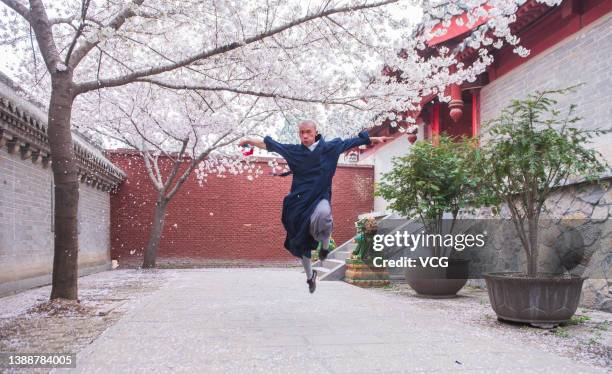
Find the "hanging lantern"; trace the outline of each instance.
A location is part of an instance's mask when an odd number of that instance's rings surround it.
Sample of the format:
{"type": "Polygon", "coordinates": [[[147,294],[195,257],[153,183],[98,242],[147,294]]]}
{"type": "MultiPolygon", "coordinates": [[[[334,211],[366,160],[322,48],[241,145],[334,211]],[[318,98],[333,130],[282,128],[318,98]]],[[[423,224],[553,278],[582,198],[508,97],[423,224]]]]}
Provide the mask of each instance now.
{"type": "Polygon", "coordinates": [[[463,112],[464,103],[461,97],[461,90],[460,86],[456,84],[452,84],[450,88],[451,94],[451,100],[448,106],[450,111],[450,116],[454,122],[458,122],[460,118],[461,119],[463,112]]]}

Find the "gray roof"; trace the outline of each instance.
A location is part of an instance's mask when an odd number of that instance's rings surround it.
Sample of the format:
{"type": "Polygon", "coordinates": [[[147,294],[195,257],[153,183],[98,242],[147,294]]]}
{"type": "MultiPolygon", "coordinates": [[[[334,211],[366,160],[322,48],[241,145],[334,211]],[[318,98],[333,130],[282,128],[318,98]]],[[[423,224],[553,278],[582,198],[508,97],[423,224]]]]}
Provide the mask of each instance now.
{"type": "MultiPolygon", "coordinates": [[[[4,74],[0,71],[0,110],[11,115],[12,120],[16,118],[21,122],[19,127],[4,120],[0,120],[0,130],[9,131],[13,136],[21,137],[19,133],[24,133],[24,142],[33,143],[42,151],[49,152],[49,147],[47,139],[47,119],[46,106],[36,101],[4,74]]],[[[83,170],[81,174],[86,175],[88,170],[90,173],[105,174],[106,179],[113,180],[115,185],[127,175],[105,157],[102,149],[91,143],[81,134],[74,130],[72,132],[75,151],[83,170]]]]}

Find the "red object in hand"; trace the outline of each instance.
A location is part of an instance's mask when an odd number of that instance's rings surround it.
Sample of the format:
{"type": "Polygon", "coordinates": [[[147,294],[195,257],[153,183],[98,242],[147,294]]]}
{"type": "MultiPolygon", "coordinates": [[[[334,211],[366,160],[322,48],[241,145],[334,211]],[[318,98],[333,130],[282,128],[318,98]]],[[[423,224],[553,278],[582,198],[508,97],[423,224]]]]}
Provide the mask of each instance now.
{"type": "Polygon", "coordinates": [[[407,138],[410,143],[413,144],[414,144],[417,139],[417,135],[415,134],[408,134],[407,138]]]}
{"type": "Polygon", "coordinates": [[[242,152],[245,157],[253,154],[254,152],[254,147],[244,146],[244,150],[242,152]]]}

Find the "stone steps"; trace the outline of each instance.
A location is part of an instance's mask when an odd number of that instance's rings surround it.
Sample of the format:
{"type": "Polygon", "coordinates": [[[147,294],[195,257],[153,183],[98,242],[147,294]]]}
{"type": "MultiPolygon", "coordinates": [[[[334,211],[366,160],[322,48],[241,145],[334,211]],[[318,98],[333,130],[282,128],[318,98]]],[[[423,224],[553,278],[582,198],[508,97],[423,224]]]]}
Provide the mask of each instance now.
{"type": "Polygon", "coordinates": [[[321,262],[321,266],[329,270],[331,270],[335,268],[339,265],[341,265],[345,263],[345,261],[344,260],[336,259],[332,259],[328,258],[324,261],[318,261],[321,262]]]}
{"type": "Polygon", "coordinates": [[[351,256],[349,255],[353,252],[351,251],[334,251],[328,255],[328,259],[342,260],[342,261],[347,258],[351,256]]]}
{"type": "Polygon", "coordinates": [[[356,245],[353,241],[353,237],[350,240],[337,247],[334,251],[330,252],[326,260],[324,261],[319,260],[313,264],[316,269],[326,269],[321,274],[319,280],[335,281],[344,279],[345,269],[345,260],[349,258],[356,245]]]}
{"type": "MultiPolygon", "coordinates": [[[[345,260],[350,257],[353,251],[356,247],[356,243],[354,243],[354,237],[337,247],[334,251],[330,252],[326,260],[324,261],[316,261],[313,265],[316,270],[322,270],[317,280],[328,281],[336,281],[341,280],[345,277],[346,265],[345,260]]],[[[374,213],[374,216],[378,219],[383,219],[390,216],[390,215],[382,213],[374,213]]]]}
{"type": "MultiPolygon", "coordinates": [[[[325,281],[334,281],[343,280],[346,272],[346,265],[345,260],[349,258],[357,245],[354,242],[354,237],[337,247],[334,251],[330,252],[326,260],[324,261],[319,260],[313,263],[313,269],[318,272],[318,280],[325,281]]],[[[414,222],[405,222],[400,224],[398,219],[399,217],[393,214],[389,214],[375,213],[374,215],[377,219],[380,222],[387,219],[392,220],[398,220],[397,224],[393,221],[387,221],[387,230],[389,230],[389,226],[391,226],[391,231],[395,230],[404,229],[414,226],[414,222]]],[[[413,227],[411,231],[416,230],[413,227]]]]}

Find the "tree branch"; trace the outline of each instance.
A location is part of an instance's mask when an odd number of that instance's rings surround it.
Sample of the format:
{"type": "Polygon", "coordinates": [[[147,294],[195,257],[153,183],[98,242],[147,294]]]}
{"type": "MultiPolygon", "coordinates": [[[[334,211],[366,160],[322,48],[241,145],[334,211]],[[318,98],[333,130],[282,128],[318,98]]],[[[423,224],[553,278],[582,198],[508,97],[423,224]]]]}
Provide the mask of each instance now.
{"type": "Polygon", "coordinates": [[[156,67],[152,67],[114,78],[85,82],[78,85],[76,91],[79,94],[101,88],[121,86],[145,77],[159,74],[177,69],[191,64],[199,60],[206,59],[217,55],[226,53],[257,42],[274,35],[310,21],[328,16],[334,14],[374,8],[397,2],[399,0],[385,0],[380,2],[331,9],[302,17],[285,24],[245,39],[239,42],[235,42],[218,47],[209,50],[205,50],[183,59],[176,62],[156,67]]]}
{"type": "MultiPolygon", "coordinates": [[[[182,141],[182,145],[177,158],[174,162],[173,167],[168,177],[166,182],[163,187],[163,193],[165,193],[172,184],[180,168],[180,165],[183,163],[184,153],[186,149],[189,142],[189,136],[182,141]]],[[[172,193],[165,196],[169,201],[175,193],[170,192],[172,193]]],[[[172,191],[178,189],[176,183],[172,191]]]]}
{"type": "Polygon", "coordinates": [[[142,150],[141,153],[145,163],[145,167],[150,178],[150,179],[159,193],[161,193],[164,187],[162,183],[161,175],[159,175],[159,170],[157,175],[155,175],[151,162],[153,162],[156,170],[158,170],[157,159],[153,159],[147,150],[142,150]]]}
{"type": "Polygon", "coordinates": [[[154,79],[143,78],[135,80],[135,82],[141,82],[150,83],[161,87],[178,90],[222,91],[245,95],[268,98],[279,99],[284,99],[303,102],[324,104],[347,105],[359,110],[359,107],[350,103],[361,100],[361,98],[351,98],[344,101],[307,98],[274,93],[227,87],[209,86],[193,84],[178,84],[156,80],[154,79]]]}
{"type": "Polygon", "coordinates": [[[226,132],[221,136],[210,146],[205,149],[197,158],[193,159],[188,168],[183,172],[181,176],[172,189],[167,195],[167,198],[170,199],[174,196],[180,187],[187,179],[198,163],[202,161],[206,157],[214,150],[224,146],[230,144],[241,137],[236,137],[222,143],[219,143],[233,131],[231,130],[226,132]]]}
{"type": "MultiPolygon", "coordinates": [[[[92,42],[87,41],[76,49],[73,55],[70,57],[69,64],[72,68],[76,67],[80,62],[92,49],[96,47],[99,43],[98,41],[92,42]]],[[[135,15],[131,7],[128,5],[119,12],[114,18],[110,20],[107,26],[114,30],[118,30],[127,20],[135,15]]],[[[142,5],[144,2],[144,0],[133,0],[132,3],[138,6],[142,5]]]]}
{"type": "Polygon", "coordinates": [[[18,2],[14,0],[0,0],[3,3],[17,13],[28,22],[31,22],[31,15],[29,10],[24,6],[18,2]]]}
{"type": "MultiPolygon", "coordinates": [[[[49,20],[44,5],[41,0],[30,0],[29,21],[36,37],[39,48],[48,70],[52,74],[62,70],[62,69],[59,65],[61,61],[58,49],[55,43],[50,21],[49,20]]],[[[0,0],[4,2],[6,0],[0,0]]]]}
{"type": "Polygon", "coordinates": [[[90,0],[83,0],[81,10],[81,22],[79,26],[75,32],[75,34],[71,42],[64,61],[64,65],[69,65],[70,58],[76,44],[79,38],[82,34],[84,30],[85,26],[85,21],[90,3],[90,0]]]}

